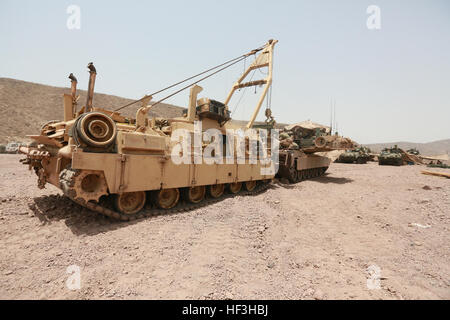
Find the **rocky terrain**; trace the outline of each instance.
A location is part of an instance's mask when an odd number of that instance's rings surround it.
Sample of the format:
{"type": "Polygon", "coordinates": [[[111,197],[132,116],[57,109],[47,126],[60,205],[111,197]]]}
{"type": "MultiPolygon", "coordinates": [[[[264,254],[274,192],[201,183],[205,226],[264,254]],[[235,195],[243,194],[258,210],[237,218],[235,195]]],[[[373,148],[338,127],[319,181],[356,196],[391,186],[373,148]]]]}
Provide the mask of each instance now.
{"type": "MultiPolygon", "coordinates": [[[[12,141],[24,141],[25,135],[34,134],[38,134],[40,129],[43,124],[51,120],[61,120],[63,117],[63,102],[62,97],[64,93],[70,94],[70,88],[55,87],[13,79],[5,78],[0,78],[0,143],[4,143],[12,141]]],[[[107,108],[111,110],[126,105],[133,100],[110,95],[95,93],[93,101],[94,107],[107,108]]],[[[163,117],[174,117],[181,116],[183,108],[163,103],[154,107],[149,113],[150,116],[163,117]]],[[[123,114],[134,117],[139,104],[136,104],[124,110],[123,114]]],[[[78,109],[86,103],[86,90],[77,90],[80,96],[78,109]]]]}
{"type": "MultiPolygon", "coordinates": [[[[38,134],[43,124],[51,120],[63,120],[63,102],[62,97],[64,93],[70,94],[70,88],[55,87],[24,81],[6,78],[0,78],[0,144],[5,144],[9,142],[29,142],[25,135],[38,134]]],[[[113,110],[119,107],[129,104],[132,100],[116,96],[98,93],[94,93],[93,106],[113,110]]],[[[164,103],[160,103],[154,107],[149,111],[149,117],[173,118],[182,116],[184,108],[164,103]]],[[[134,118],[137,110],[141,106],[137,103],[120,111],[123,115],[134,118]]],[[[86,97],[86,90],[77,90],[80,97],[78,101],[78,110],[85,105],[86,97]]],[[[244,126],[248,121],[235,120],[231,121],[244,126]]],[[[286,125],[281,123],[277,127],[283,127],[286,125]]]]}
{"type": "Polygon", "coordinates": [[[370,163],[363,165],[332,164],[326,176],[290,185],[275,182],[269,190],[256,196],[239,196],[227,199],[213,205],[185,213],[155,217],[128,223],[116,222],[80,207],[61,195],[59,190],[49,185],[44,191],[37,188],[35,175],[18,162],[19,155],[0,155],[0,299],[214,299],[450,299],[450,180],[421,174],[422,166],[389,167],[370,163]],[[80,267],[81,289],[69,290],[66,283],[71,275],[66,270],[71,266],[80,267]]]}

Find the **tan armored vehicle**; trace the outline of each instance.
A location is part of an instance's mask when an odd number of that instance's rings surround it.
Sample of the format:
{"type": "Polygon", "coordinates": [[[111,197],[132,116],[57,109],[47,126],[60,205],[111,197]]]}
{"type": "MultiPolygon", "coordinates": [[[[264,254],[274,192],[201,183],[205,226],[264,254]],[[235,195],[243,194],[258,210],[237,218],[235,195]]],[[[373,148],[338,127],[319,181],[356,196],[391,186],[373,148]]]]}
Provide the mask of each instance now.
{"type": "Polygon", "coordinates": [[[331,163],[331,159],[325,156],[323,156],[315,153],[352,148],[354,143],[351,139],[342,137],[337,135],[331,135],[331,128],[309,121],[302,122],[286,126],[280,134],[279,169],[277,176],[281,178],[286,178],[292,183],[320,176],[324,174],[331,163]]]}
{"type": "MultiPolygon", "coordinates": [[[[77,111],[76,78],[71,74],[72,94],[64,94],[64,120],[45,124],[39,135],[28,136],[35,141],[33,146],[20,148],[20,152],[28,155],[22,162],[35,170],[38,177],[38,186],[43,189],[47,182],[59,188],[72,200],[92,210],[117,219],[128,220],[172,210],[183,210],[195,207],[203,203],[221,198],[226,193],[233,195],[241,191],[251,193],[263,190],[274,176],[273,164],[266,161],[271,155],[270,140],[264,145],[256,130],[242,138],[241,131],[231,131],[238,129],[230,120],[228,104],[237,89],[254,86],[264,86],[263,92],[246,129],[251,129],[272,81],[272,64],[273,50],[277,40],[269,40],[265,45],[246,54],[197,75],[202,75],[212,70],[217,70],[176,92],[191,88],[187,111],[183,117],[168,119],[148,118],[148,110],[172,95],[152,103],[152,94],[134,102],[142,104],[134,118],[128,118],[115,111],[93,106],[94,89],[96,70],[92,63],[88,65],[90,75],[86,105],[77,111]],[[202,89],[197,83],[218,72],[254,54],[255,60],[232,87],[224,103],[206,98],[197,99],[202,89]],[[243,82],[249,73],[260,68],[268,68],[267,77],[262,80],[243,82]],[[250,150],[255,140],[258,147],[256,161],[249,161],[252,154],[250,150]],[[218,153],[219,147],[227,145],[227,155],[218,153]],[[182,144],[183,140],[195,140],[190,144],[182,144]],[[204,142],[206,132],[209,136],[209,144],[204,142]]],[[[195,77],[191,77],[167,88],[171,88],[195,77]]]]}

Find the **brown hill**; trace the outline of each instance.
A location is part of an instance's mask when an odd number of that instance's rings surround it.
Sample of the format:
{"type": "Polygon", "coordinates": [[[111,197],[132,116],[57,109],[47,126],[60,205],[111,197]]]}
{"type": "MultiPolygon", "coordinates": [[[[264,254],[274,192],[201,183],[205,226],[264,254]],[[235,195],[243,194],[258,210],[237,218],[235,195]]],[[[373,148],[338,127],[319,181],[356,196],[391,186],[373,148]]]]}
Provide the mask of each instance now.
{"type": "MultiPolygon", "coordinates": [[[[63,118],[62,97],[63,93],[70,93],[70,88],[55,87],[18,80],[6,78],[0,78],[0,143],[5,143],[11,141],[23,141],[26,134],[37,134],[44,123],[50,120],[58,120],[63,118]]],[[[95,92],[93,102],[94,107],[103,107],[111,109],[122,106],[133,100],[95,92]]],[[[181,116],[183,108],[167,104],[161,103],[153,108],[149,115],[160,117],[174,117],[181,116]]],[[[139,104],[125,108],[123,114],[130,116],[134,116],[139,104]]],[[[84,105],[86,98],[86,90],[77,90],[80,96],[79,105],[84,105]]]]}
{"type": "MultiPolygon", "coordinates": [[[[63,118],[62,95],[66,93],[70,94],[70,88],[62,88],[7,78],[0,78],[0,143],[5,143],[13,141],[17,141],[22,142],[27,140],[25,136],[29,134],[37,134],[43,124],[51,120],[59,120],[63,118]]],[[[111,110],[129,103],[133,100],[111,95],[96,93],[95,92],[93,102],[94,107],[103,107],[111,110]]],[[[181,116],[184,108],[168,104],[161,103],[154,107],[150,112],[150,116],[170,118],[181,116]]],[[[139,104],[135,104],[121,111],[124,115],[134,117],[139,104]]],[[[86,90],[77,90],[80,96],[79,103],[79,107],[85,104],[86,98],[86,90]]],[[[238,124],[244,126],[248,121],[232,120],[238,124]]],[[[286,125],[279,123],[277,127],[283,127],[286,125]]]]}
{"type": "Polygon", "coordinates": [[[378,153],[384,148],[389,147],[396,145],[403,150],[407,150],[413,148],[417,148],[422,155],[426,155],[430,156],[435,155],[450,154],[450,139],[444,139],[446,140],[441,140],[425,143],[401,142],[384,143],[372,144],[364,145],[369,147],[372,151],[378,153]]]}
{"type": "MultiPolygon", "coordinates": [[[[26,141],[25,136],[29,134],[37,134],[44,123],[50,120],[58,120],[63,118],[62,97],[63,93],[70,93],[70,89],[45,85],[7,78],[0,78],[0,143],[6,143],[12,141],[26,141]]],[[[424,155],[434,155],[450,153],[450,139],[425,143],[398,142],[388,143],[372,144],[366,145],[376,152],[378,152],[385,147],[393,146],[396,143],[401,149],[417,148],[424,155]]],[[[93,102],[94,106],[112,109],[122,106],[133,100],[116,96],[98,93],[95,93],[93,102]]],[[[181,116],[184,108],[168,104],[161,103],[153,108],[150,112],[151,116],[171,118],[181,116]]],[[[137,104],[123,110],[123,114],[130,116],[134,116],[139,105],[137,104]]],[[[80,95],[79,105],[83,105],[86,99],[86,90],[77,90],[80,95]]],[[[245,125],[247,121],[232,120],[239,124],[245,125]]],[[[282,127],[286,125],[280,123],[277,127],[282,127]]]]}

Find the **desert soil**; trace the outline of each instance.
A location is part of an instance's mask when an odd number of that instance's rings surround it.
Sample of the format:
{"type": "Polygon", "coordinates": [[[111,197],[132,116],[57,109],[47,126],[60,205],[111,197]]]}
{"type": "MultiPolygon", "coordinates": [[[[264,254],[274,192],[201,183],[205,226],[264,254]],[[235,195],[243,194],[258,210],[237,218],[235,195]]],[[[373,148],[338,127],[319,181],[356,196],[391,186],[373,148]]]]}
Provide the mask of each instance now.
{"type": "Polygon", "coordinates": [[[65,198],[57,188],[49,185],[42,191],[36,187],[36,177],[18,162],[20,155],[0,155],[0,299],[184,299],[450,299],[450,179],[421,175],[422,166],[381,167],[374,163],[363,165],[332,164],[326,176],[292,185],[274,183],[270,189],[259,195],[230,198],[213,205],[185,213],[155,217],[129,223],[115,222],[87,210],[65,198]],[[80,290],[69,290],[65,282],[70,276],[66,269],[73,264],[80,268],[81,286],[80,290]]]}

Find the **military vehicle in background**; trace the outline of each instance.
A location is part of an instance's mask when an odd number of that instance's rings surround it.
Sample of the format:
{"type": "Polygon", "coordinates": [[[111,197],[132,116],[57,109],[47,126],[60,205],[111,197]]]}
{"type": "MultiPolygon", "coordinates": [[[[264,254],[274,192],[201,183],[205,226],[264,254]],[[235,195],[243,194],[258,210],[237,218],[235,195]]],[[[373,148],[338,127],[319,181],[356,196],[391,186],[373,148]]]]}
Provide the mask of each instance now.
{"type": "Polygon", "coordinates": [[[373,159],[373,155],[371,155],[371,151],[368,147],[360,146],[359,147],[352,149],[347,150],[338,157],[335,162],[342,163],[349,163],[364,164],[373,159]]]}
{"type": "Polygon", "coordinates": [[[412,148],[410,149],[409,149],[405,152],[412,155],[420,155],[420,153],[418,149],[416,148],[412,148]]]}
{"type": "Polygon", "coordinates": [[[19,147],[22,145],[18,142],[11,142],[7,144],[5,148],[5,152],[10,154],[14,154],[18,153],[19,149],[19,147]]]}
{"type": "Polygon", "coordinates": [[[266,189],[276,170],[266,170],[274,167],[273,161],[259,161],[255,164],[249,162],[249,147],[253,139],[266,155],[263,160],[271,159],[270,139],[266,148],[258,139],[258,135],[246,137],[242,143],[237,133],[229,139],[227,129],[241,129],[231,122],[228,104],[236,90],[248,87],[264,86],[261,96],[245,129],[251,129],[272,83],[272,57],[276,40],[269,40],[264,46],[149,95],[133,102],[142,104],[134,118],[123,117],[118,111],[132,103],[115,110],[93,107],[94,89],[96,70],[92,62],[88,66],[90,74],[86,104],[77,112],[77,80],[71,73],[71,94],[64,94],[64,120],[47,122],[38,135],[28,136],[34,140],[34,145],[19,148],[26,157],[20,161],[34,170],[38,178],[38,187],[43,189],[48,182],[61,189],[65,195],[77,203],[99,213],[121,220],[131,220],[145,216],[191,209],[223,197],[226,191],[232,196],[244,189],[246,193],[253,193],[266,189]],[[228,158],[221,164],[196,163],[195,156],[205,151],[205,146],[201,140],[199,146],[194,145],[192,149],[181,149],[179,140],[173,139],[172,134],[183,129],[187,137],[199,135],[203,141],[205,130],[216,129],[219,135],[210,138],[216,142],[228,140],[240,141],[239,151],[243,144],[245,152],[243,162],[239,162],[237,148],[238,142],[231,144],[233,162],[228,164],[228,158]],[[255,59],[232,87],[224,103],[206,98],[196,99],[202,89],[197,83],[253,55],[255,59]],[[191,88],[187,111],[183,117],[168,119],[148,118],[148,112],[153,106],[182,91],[191,88]],[[202,78],[151,104],[152,96],[201,75],[202,78]],[[267,67],[266,79],[244,82],[249,72],[267,67]],[[194,162],[175,163],[171,157],[175,152],[194,162]],[[194,126],[199,119],[202,123],[201,130],[194,126]]]}
{"type": "Polygon", "coordinates": [[[427,164],[427,167],[435,168],[439,168],[450,169],[450,165],[448,165],[438,160],[438,161],[435,162],[437,163],[433,163],[427,164]]]}
{"type": "Polygon", "coordinates": [[[280,178],[287,178],[292,184],[303,180],[320,176],[324,174],[332,161],[328,157],[315,154],[314,153],[346,149],[354,147],[354,142],[347,138],[341,137],[337,135],[331,135],[331,128],[309,121],[305,121],[299,123],[286,126],[280,134],[279,169],[277,175],[280,178]]]}
{"type": "Polygon", "coordinates": [[[378,157],[379,166],[380,165],[387,165],[400,166],[404,164],[403,158],[403,154],[404,152],[395,145],[395,146],[391,148],[387,148],[383,149],[378,157]]]}

